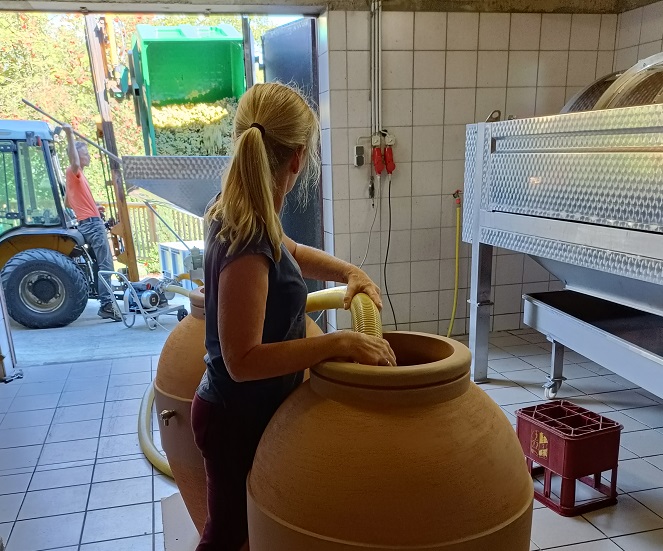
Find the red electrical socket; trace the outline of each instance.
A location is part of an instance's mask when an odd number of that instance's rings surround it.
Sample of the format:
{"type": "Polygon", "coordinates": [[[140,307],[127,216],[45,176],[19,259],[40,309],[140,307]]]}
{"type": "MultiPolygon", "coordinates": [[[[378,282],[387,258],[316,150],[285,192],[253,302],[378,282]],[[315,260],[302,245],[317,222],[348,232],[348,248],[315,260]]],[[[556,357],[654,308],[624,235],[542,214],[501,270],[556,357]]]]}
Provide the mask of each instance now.
{"type": "Polygon", "coordinates": [[[386,167],[387,173],[391,175],[394,171],[396,167],[393,156],[393,150],[391,146],[386,146],[384,156],[386,167]]]}
{"type": "Polygon", "coordinates": [[[384,164],[384,160],[382,155],[382,151],[380,147],[374,147],[372,153],[372,160],[375,172],[377,175],[381,175],[385,168],[384,164]]]}

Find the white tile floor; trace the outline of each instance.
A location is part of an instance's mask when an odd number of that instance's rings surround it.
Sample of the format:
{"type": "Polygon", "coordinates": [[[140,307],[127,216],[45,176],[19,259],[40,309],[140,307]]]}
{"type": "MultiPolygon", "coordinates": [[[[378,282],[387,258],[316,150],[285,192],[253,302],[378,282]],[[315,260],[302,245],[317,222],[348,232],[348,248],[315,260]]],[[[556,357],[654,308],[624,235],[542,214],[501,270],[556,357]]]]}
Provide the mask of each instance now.
{"type": "MultiPolygon", "coordinates": [[[[0,387],[0,537],[9,542],[7,551],[164,551],[160,499],[176,491],[173,482],[155,472],[139,451],[136,434],[137,414],[142,395],[156,368],[157,357],[144,357],[26,368],[24,379],[0,387]]],[[[568,379],[559,396],[623,423],[618,480],[620,497],[617,505],[573,518],[564,518],[535,502],[531,549],[562,549],[566,551],[659,551],[663,549],[663,401],[573,352],[567,353],[565,375],[568,379]]],[[[480,386],[496,401],[514,424],[516,410],[542,401],[542,388],[550,361],[548,344],[541,335],[525,330],[491,336],[490,383],[480,386]]]]}

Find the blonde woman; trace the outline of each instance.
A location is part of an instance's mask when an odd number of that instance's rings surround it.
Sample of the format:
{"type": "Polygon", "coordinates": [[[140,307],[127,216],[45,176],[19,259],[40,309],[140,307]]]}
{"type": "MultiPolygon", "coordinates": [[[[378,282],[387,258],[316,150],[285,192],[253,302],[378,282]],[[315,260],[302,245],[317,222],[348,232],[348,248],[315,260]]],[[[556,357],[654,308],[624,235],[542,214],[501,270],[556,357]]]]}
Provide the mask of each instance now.
{"type": "Polygon", "coordinates": [[[240,99],[234,125],[235,151],[219,196],[207,214],[210,230],[205,249],[206,370],[192,405],[192,421],[196,442],[205,460],[208,491],[208,517],[197,551],[248,551],[245,483],[260,437],[277,408],[302,381],[304,370],[328,359],[340,359],[374,365],[395,365],[394,353],[385,340],[350,332],[339,332],[305,340],[305,308],[307,290],[303,277],[347,283],[346,309],[354,293],[365,292],[381,308],[380,290],[361,269],[316,249],[299,245],[284,235],[279,216],[284,200],[304,170],[309,178],[319,174],[318,145],[320,131],[317,118],[305,100],[292,88],[274,83],[255,85],[240,99]]]}

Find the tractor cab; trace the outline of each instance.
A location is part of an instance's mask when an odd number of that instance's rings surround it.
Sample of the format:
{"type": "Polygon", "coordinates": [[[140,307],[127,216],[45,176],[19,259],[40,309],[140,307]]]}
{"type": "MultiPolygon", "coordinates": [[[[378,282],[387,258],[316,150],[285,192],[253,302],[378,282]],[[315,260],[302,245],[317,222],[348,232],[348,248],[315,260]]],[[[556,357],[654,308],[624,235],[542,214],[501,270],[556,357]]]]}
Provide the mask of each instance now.
{"type": "Polygon", "coordinates": [[[75,227],[76,221],[63,204],[64,184],[54,142],[54,133],[46,122],[30,121],[0,120],[0,271],[9,314],[17,322],[29,328],[61,327],[70,323],[79,317],[85,307],[89,294],[96,292],[94,260],[88,251],[83,236],[75,227]]]}

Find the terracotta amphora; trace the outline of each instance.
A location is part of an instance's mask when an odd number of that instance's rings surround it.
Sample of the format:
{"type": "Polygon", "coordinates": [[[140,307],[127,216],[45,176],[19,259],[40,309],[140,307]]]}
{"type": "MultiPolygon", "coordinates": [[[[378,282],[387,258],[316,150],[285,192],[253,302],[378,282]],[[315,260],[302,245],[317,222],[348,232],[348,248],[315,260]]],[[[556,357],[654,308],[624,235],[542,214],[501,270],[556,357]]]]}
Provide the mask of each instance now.
{"type": "Polygon", "coordinates": [[[250,551],[430,550],[461,551],[528,551],[532,518],[533,486],[516,433],[499,406],[470,380],[470,351],[462,344],[440,336],[408,332],[384,333],[397,355],[398,367],[379,367],[345,363],[324,363],[312,369],[310,380],[298,388],[276,412],[261,441],[247,482],[250,551]]]}

